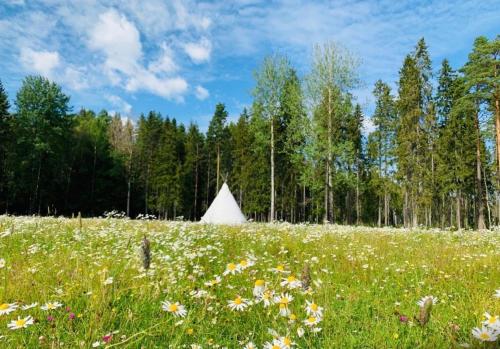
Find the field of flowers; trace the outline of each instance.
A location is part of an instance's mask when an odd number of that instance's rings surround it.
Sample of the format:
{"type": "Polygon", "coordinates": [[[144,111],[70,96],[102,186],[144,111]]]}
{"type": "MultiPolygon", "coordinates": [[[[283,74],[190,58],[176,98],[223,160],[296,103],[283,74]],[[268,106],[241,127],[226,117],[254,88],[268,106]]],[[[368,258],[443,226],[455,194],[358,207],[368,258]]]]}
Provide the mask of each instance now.
{"type": "Polygon", "coordinates": [[[500,319],[494,316],[500,313],[500,232],[465,232],[431,231],[411,232],[398,229],[375,229],[356,227],[274,224],[249,224],[238,227],[207,226],[195,223],[116,219],[73,219],[0,216],[0,348],[7,348],[264,348],[420,348],[497,347],[500,319]]]}

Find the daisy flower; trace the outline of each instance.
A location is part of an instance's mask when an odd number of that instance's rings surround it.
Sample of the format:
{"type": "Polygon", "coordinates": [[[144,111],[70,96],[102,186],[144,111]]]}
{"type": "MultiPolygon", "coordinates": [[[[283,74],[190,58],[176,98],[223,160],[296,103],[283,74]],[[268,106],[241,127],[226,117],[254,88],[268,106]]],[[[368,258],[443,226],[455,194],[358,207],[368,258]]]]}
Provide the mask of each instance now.
{"type": "Polygon", "coordinates": [[[264,292],[257,296],[257,301],[259,302],[263,302],[265,308],[270,306],[273,299],[274,292],[269,290],[264,291],[264,292]]]}
{"type": "Polygon", "coordinates": [[[28,326],[33,324],[33,318],[30,316],[28,316],[24,318],[17,317],[19,318],[16,320],[12,320],[7,326],[9,329],[14,330],[23,328],[27,328],[28,326]]]}
{"type": "Polygon", "coordinates": [[[257,279],[259,280],[256,280],[254,285],[253,294],[256,298],[257,297],[262,294],[265,290],[265,281],[261,279],[257,279]]]}
{"type": "Polygon", "coordinates": [[[481,341],[485,341],[492,342],[496,341],[498,337],[498,333],[491,328],[487,327],[483,325],[481,329],[476,327],[472,331],[473,336],[481,341]]]}
{"type": "Polygon", "coordinates": [[[246,259],[244,259],[239,262],[238,267],[240,270],[244,270],[254,265],[256,263],[252,260],[246,259]]]}
{"type": "Polygon", "coordinates": [[[215,278],[209,281],[204,283],[204,285],[208,287],[212,287],[220,283],[221,281],[221,277],[219,276],[215,276],[215,278]]]}
{"type": "Polygon", "coordinates": [[[299,338],[303,337],[305,333],[305,331],[302,327],[298,327],[297,330],[297,334],[299,338]]]}
{"type": "Polygon", "coordinates": [[[288,307],[289,303],[293,300],[293,296],[289,295],[288,293],[284,293],[279,296],[274,297],[274,302],[278,304],[279,304],[279,314],[284,317],[288,317],[291,313],[291,312],[288,307]]]}
{"type": "Polygon", "coordinates": [[[233,275],[239,272],[240,270],[237,265],[233,263],[229,263],[228,265],[227,263],[226,269],[223,273],[224,277],[225,276],[229,274],[233,275]]]}
{"type": "Polygon", "coordinates": [[[113,277],[109,277],[102,283],[105,285],[109,285],[113,283],[114,279],[113,277]]]}
{"type": "Polygon", "coordinates": [[[1,258],[0,259],[0,269],[4,268],[6,264],[6,263],[5,259],[1,258]]]}
{"type": "Polygon", "coordinates": [[[418,305],[421,307],[423,307],[425,303],[428,299],[431,299],[434,305],[438,303],[438,298],[433,296],[424,296],[422,299],[417,302],[417,306],[418,305]]]}
{"type": "Polygon", "coordinates": [[[283,287],[287,287],[290,289],[301,287],[302,285],[301,281],[296,278],[295,276],[291,275],[286,278],[283,278],[281,283],[279,284],[283,287]]]}
{"type": "Polygon", "coordinates": [[[54,310],[62,306],[62,303],[60,303],[56,301],[57,302],[49,302],[42,306],[41,305],[41,309],[47,311],[54,310]]]}
{"type": "Polygon", "coordinates": [[[500,298],[500,289],[497,289],[494,295],[495,298],[500,298]]]}
{"type": "Polygon", "coordinates": [[[268,342],[264,343],[264,349],[285,349],[284,345],[283,344],[280,340],[276,339],[275,338],[272,342],[268,342]]]}
{"type": "Polygon", "coordinates": [[[306,300],[306,311],[308,315],[314,315],[312,316],[322,317],[323,313],[323,307],[318,306],[314,301],[310,302],[306,300]]]}
{"type": "Polygon", "coordinates": [[[187,313],[185,307],[178,302],[173,303],[168,301],[164,301],[163,303],[162,301],[162,309],[167,312],[172,313],[174,316],[179,317],[185,317],[187,313]]]}
{"type": "Polygon", "coordinates": [[[21,308],[22,310],[26,310],[36,307],[38,304],[38,302],[35,302],[35,303],[23,305],[21,308]]]}
{"type": "Polygon", "coordinates": [[[487,312],[484,313],[485,320],[481,323],[485,326],[487,326],[496,330],[497,331],[499,331],[500,329],[500,317],[497,315],[493,316],[491,315],[487,312]]]}
{"type": "Polygon", "coordinates": [[[278,265],[274,268],[269,269],[269,270],[274,272],[277,273],[289,273],[289,272],[285,270],[285,266],[281,264],[279,265],[278,265]]]}
{"type": "Polygon", "coordinates": [[[290,337],[284,336],[285,337],[280,337],[279,340],[282,344],[284,348],[291,348],[296,345],[296,343],[292,341],[290,337]]]}
{"type": "Polygon", "coordinates": [[[228,305],[231,310],[236,311],[241,311],[246,310],[244,309],[248,307],[248,301],[240,296],[238,296],[233,300],[228,301],[228,305]]]}
{"type": "Polygon", "coordinates": [[[16,310],[18,307],[16,303],[10,303],[12,304],[6,303],[2,303],[4,304],[0,304],[0,315],[5,315],[10,313],[16,310]]]}
{"type": "Polygon", "coordinates": [[[243,349],[257,349],[257,346],[252,342],[248,342],[244,347],[243,349]]]}
{"type": "Polygon", "coordinates": [[[318,324],[321,320],[321,318],[319,317],[313,316],[309,316],[308,318],[303,321],[306,326],[312,327],[318,324]]]}

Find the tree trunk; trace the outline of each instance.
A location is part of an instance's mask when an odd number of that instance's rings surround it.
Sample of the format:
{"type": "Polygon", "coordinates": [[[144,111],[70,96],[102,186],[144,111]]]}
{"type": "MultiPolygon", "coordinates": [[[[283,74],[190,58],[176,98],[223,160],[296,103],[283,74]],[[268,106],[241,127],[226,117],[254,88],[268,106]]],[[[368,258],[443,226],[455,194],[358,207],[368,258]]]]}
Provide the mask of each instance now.
{"type": "Polygon", "coordinates": [[[324,223],[328,222],[328,200],[329,196],[328,194],[329,190],[328,183],[328,174],[329,172],[328,167],[328,163],[327,161],[326,167],[325,180],[324,199],[324,220],[323,218],[324,223]]]}
{"type": "Polygon", "coordinates": [[[274,118],[272,115],[270,119],[271,127],[271,152],[270,156],[271,170],[271,193],[270,214],[270,220],[272,223],[275,219],[275,190],[274,173],[275,169],[274,156],[274,118]]]}
{"type": "Polygon", "coordinates": [[[457,229],[460,230],[461,230],[461,195],[460,191],[457,192],[456,201],[456,217],[457,229]]]}
{"type": "Polygon", "coordinates": [[[482,188],[482,181],[481,158],[481,142],[478,115],[477,111],[474,117],[474,122],[476,130],[476,180],[477,202],[477,222],[476,227],[480,230],[486,228],[485,224],[484,215],[484,206],[482,188]]]}
{"type": "Polygon", "coordinates": [[[356,225],[359,225],[361,222],[361,215],[360,198],[359,181],[360,183],[359,174],[359,159],[357,159],[358,164],[357,167],[356,190],[356,225]]]}
{"type": "Polygon", "coordinates": [[[381,227],[382,215],[382,210],[381,197],[379,194],[378,203],[378,213],[377,226],[380,227],[381,227]]]}

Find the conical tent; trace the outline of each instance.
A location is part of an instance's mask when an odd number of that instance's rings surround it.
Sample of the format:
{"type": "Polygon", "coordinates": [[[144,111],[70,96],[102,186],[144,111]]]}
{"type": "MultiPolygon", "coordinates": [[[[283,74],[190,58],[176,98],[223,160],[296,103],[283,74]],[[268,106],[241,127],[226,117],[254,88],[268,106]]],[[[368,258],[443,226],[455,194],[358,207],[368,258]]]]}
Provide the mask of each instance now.
{"type": "Polygon", "coordinates": [[[246,222],[246,218],[241,211],[229,188],[225,182],[216,197],[204,215],[201,219],[201,223],[222,224],[241,224],[246,222]]]}

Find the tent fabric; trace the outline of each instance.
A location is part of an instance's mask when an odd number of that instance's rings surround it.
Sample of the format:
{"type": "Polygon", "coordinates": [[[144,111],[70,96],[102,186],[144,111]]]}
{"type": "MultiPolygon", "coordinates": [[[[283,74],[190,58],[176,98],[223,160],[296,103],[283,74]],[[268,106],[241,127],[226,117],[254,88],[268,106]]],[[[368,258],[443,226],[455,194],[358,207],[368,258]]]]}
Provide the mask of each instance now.
{"type": "Polygon", "coordinates": [[[238,225],[246,222],[246,218],[241,211],[235,199],[226,183],[224,183],[216,197],[204,215],[201,219],[201,223],[216,224],[238,225]]]}

